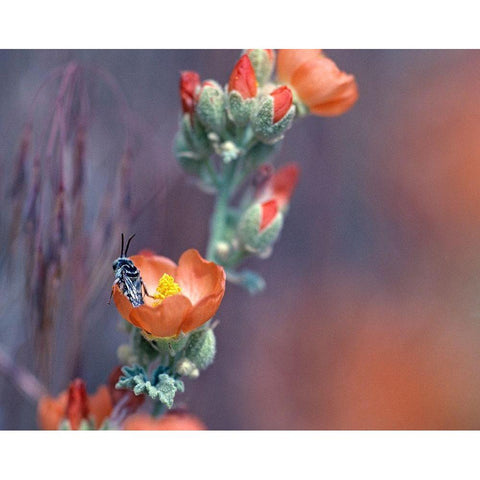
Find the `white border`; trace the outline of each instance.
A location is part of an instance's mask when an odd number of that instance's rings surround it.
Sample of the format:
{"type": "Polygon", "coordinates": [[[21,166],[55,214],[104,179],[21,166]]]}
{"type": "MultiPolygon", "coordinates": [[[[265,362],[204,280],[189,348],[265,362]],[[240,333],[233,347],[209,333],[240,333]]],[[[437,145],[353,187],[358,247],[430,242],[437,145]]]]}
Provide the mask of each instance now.
{"type": "Polygon", "coordinates": [[[291,2],[244,0],[229,2],[222,0],[131,1],[121,0],[84,0],[80,2],[16,0],[2,4],[2,27],[0,31],[0,48],[103,48],[233,48],[237,49],[258,47],[267,48],[472,48],[480,46],[475,2],[460,0],[449,2],[404,0],[400,2],[362,1],[314,2],[310,0],[298,0],[291,2]]]}
{"type": "Polygon", "coordinates": [[[175,432],[13,432],[0,432],[0,445],[3,460],[2,475],[6,478],[28,478],[29,474],[42,479],[45,472],[50,480],[57,478],[81,479],[90,478],[205,478],[214,479],[251,478],[324,478],[329,480],[339,478],[355,479],[360,478],[391,480],[443,478],[478,478],[478,456],[479,432],[410,432],[337,431],[175,432]]]}

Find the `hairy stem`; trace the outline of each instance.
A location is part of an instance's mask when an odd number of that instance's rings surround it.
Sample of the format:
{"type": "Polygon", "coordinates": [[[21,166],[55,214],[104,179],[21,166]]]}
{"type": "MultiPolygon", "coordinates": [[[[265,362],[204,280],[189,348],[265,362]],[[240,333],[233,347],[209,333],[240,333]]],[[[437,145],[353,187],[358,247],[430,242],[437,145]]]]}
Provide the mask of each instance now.
{"type": "Polygon", "coordinates": [[[225,169],[225,173],[221,184],[219,188],[217,199],[211,221],[210,230],[210,236],[207,251],[207,259],[215,261],[215,251],[217,244],[223,237],[225,227],[229,201],[232,193],[232,181],[234,176],[237,163],[239,159],[236,159],[228,164],[225,169]]]}

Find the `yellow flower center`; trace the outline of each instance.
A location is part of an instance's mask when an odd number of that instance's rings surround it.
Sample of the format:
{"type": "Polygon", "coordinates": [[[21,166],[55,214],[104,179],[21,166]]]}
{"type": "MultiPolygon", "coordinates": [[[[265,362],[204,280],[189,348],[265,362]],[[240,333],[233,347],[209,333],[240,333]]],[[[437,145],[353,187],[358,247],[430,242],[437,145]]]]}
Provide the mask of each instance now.
{"type": "Polygon", "coordinates": [[[160,304],[164,299],[170,296],[175,295],[181,292],[180,286],[176,283],[171,275],[164,273],[160,279],[154,295],[152,296],[155,300],[154,305],[156,306],[160,304]]]}

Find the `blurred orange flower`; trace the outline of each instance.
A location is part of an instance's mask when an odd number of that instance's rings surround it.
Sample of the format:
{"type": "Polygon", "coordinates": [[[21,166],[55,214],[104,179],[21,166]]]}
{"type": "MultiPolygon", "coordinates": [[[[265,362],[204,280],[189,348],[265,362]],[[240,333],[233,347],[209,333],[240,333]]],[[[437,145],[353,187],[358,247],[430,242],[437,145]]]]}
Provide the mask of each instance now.
{"type": "Polygon", "coordinates": [[[120,290],[117,285],[114,286],[113,297],[116,305],[123,318],[153,337],[171,337],[194,330],[213,317],[220,305],[225,291],[225,273],[223,268],[212,262],[203,259],[197,250],[191,249],[182,254],[177,265],[169,259],[146,251],[130,257],[139,270],[144,283],[150,295],[155,292],[154,299],[144,295],[145,304],[133,308],[129,300],[120,290]]]}
{"type": "Polygon", "coordinates": [[[85,386],[82,380],[77,379],[70,383],[68,391],[63,391],[56,397],[44,396],[39,401],[37,409],[37,418],[40,428],[44,430],[57,430],[62,420],[67,419],[70,421],[71,427],[75,430],[79,428],[81,420],[91,417],[94,421],[95,428],[99,428],[105,418],[109,416],[112,410],[113,406],[111,397],[107,387],[102,385],[98,388],[95,394],[88,396],[86,393],[85,386]]]}
{"type": "Polygon", "coordinates": [[[323,116],[334,116],[342,114],[350,108],[358,99],[358,92],[355,77],[339,70],[335,63],[324,55],[321,50],[301,50],[289,49],[287,50],[279,50],[277,60],[277,72],[279,80],[293,88],[299,98],[309,109],[311,113],[323,116]]]}
{"type": "Polygon", "coordinates": [[[179,411],[172,411],[159,418],[155,418],[145,414],[136,414],[131,416],[126,419],[123,425],[124,430],[206,430],[206,426],[195,416],[185,412],[179,411]]]}

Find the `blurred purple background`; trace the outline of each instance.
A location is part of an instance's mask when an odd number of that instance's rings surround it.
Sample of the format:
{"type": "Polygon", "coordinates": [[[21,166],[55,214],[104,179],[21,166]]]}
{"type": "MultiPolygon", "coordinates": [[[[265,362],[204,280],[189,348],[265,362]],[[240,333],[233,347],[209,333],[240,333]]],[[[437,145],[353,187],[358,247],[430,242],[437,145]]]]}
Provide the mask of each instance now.
{"type": "MultiPolygon", "coordinates": [[[[270,259],[249,262],[267,279],[267,291],[254,297],[234,286],[228,286],[219,314],[217,361],[195,381],[186,381],[186,393],[177,398],[212,429],[480,429],[480,88],[480,53],[476,51],[329,51],[325,52],[344,70],[356,76],[360,94],[359,102],[346,114],[337,118],[303,118],[288,132],[276,163],[298,161],[303,172],[281,237],[270,259]]],[[[0,51],[0,150],[2,194],[11,185],[14,160],[25,118],[36,91],[52,69],[73,60],[105,69],[116,78],[135,116],[138,133],[133,171],[133,204],[141,209],[131,229],[136,233],[134,249],[150,248],[176,261],[186,248],[205,250],[212,198],[197,190],[176,164],[171,148],[179,117],[178,80],[180,70],[197,70],[203,78],[214,78],[224,85],[240,52],[231,50],[62,51],[0,51]]],[[[116,348],[126,337],[117,329],[118,312],[106,304],[110,290],[111,257],[97,266],[106,279],[89,313],[81,346],[81,360],[74,373],[65,365],[63,344],[68,340],[68,328],[58,327],[50,392],[55,394],[64,389],[73,374],[83,376],[91,393],[102,383],[116,364],[116,348]]],[[[119,162],[123,133],[114,100],[99,91],[92,98],[93,122],[85,148],[91,178],[108,176],[119,162]]],[[[7,272],[4,256],[0,256],[0,342],[9,354],[30,370],[24,318],[23,269],[7,272]]],[[[35,408],[4,377],[0,377],[0,429],[36,429],[35,408]]],[[[0,239],[5,245],[10,217],[4,203],[1,214],[0,239]]]]}

